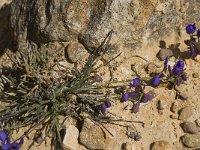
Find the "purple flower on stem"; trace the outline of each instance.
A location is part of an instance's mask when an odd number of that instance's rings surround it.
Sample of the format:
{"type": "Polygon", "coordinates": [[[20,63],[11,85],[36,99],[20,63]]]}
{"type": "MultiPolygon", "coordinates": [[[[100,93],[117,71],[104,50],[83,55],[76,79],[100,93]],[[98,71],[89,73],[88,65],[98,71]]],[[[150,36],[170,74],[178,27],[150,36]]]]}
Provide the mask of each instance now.
{"type": "Polygon", "coordinates": [[[154,97],[154,92],[152,91],[150,91],[145,94],[143,96],[141,100],[141,102],[145,103],[152,100],[154,97]]]}
{"type": "Polygon", "coordinates": [[[104,104],[106,107],[107,108],[111,107],[111,102],[109,101],[105,101],[104,104]]]}
{"type": "Polygon", "coordinates": [[[187,81],[187,74],[184,72],[185,73],[181,74],[181,79],[182,77],[183,81],[187,81]]]}
{"type": "Polygon", "coordinates": [[[197,32],[197,36],[200,37],[200,29],[198,29],[197,32]]]}
{"type": "Polygon", "coordinates": [[[0,140],[2,143],[3,144],[10,142],[9,136],[8,135],[6,131],[5,130],[1,130],[0,133],[0,140]]]}
{"type": "Polygon", "coordinates": [[[105,105],[101,105],[100,108],[101,113],[104,114],[105,114],[106,110],[106,106],[105,105]]]}
{"type": "Polygon", "coordinates": [[[177,62],[175,66],[181,69],[185,68],[184,67],[184,62],[181,60],[177,61],[177,62]]]}
{"type": "Polygon", "coordinates": [[[11,148],[11,144],[9,142],[5,144],[2,144],[1,150],[10,150],[11,148]]]}
{"type": "Polygon", "coordinates": [[[158,86],[160,83],[160,77],[161,79],[160,75],[156,75],[152,80],[153,87],[154,86],[158,86]]]}
{"type": "Polygon", "coordinates": [[[131,99],[135,99],[136,100],[139,96],[140,95],[136,92],[131,92],[130,91],[129,96],[131,99]]]}
{"type": "Polygon", "coordinates": [[[130,84],[130,87],[133,87],[131,88],[135,87],[140,84],[141,81],[139,77],[138,77],[134,79],[133,79],[130,84]]]}
{"type": "Polygon", "coordinates": [[[169,56],[168,55],[165,59],[164,64],[165,67],[167,65],[169,60],[169,56]]]}
{"type": "Polygon", "coordinates": [[[173,69],[173,75],[180,75],[182,71],[183,70],[178,67],[176,65],[173,69]]]}
{"type": "Polygon", "coordinates": [[[140,101],[139,101],[134,104],[132,109],[134,113],[137,113],[139,110],[140,105],[140,101]]]}
{"type": "Polygon", "coordinates": [[[183,79],[181,77],[177,77],[179,78],[176,78],[175,84],[178,86],[183,83],[183,79]]]}
{"type": "Polygon", "coordinates": [[[191,46],[190,49],[190,58],[194,57],[195,53],[195,49],[194,46],[191,46]]]}
{"type": "Polygon", "coordinates": [[[122,102],[128,101],[129,97],[129,93],[127,92],[125,92],[122,96],[122,102]]]}
{"type": "Polygon", "coordinates": [[[20,148],[20,147],[19,143],[15,142],[13,142],[10,146],[12,149],[19,150],[20,148]]]}
{"type": "Polygon", "coordinates": [[[194,24],[190,24],[186,26],[186,32],[189,34],[193,34],[195,32],[196,28],[195,22],[194,24]]]}
{"type": "Polygon", "coordinates": [[[10,139],[6,131],[5,130],[1,130],[0,133],[0,140],[2,145],[1,148],[3,150],[11,150],[9,149],[19,150],[20,149],[20,145],[22,145],[24,141],[24,140],[25,139],[21,138],[18,144],[17,142],[10,143],[10,139]]]}

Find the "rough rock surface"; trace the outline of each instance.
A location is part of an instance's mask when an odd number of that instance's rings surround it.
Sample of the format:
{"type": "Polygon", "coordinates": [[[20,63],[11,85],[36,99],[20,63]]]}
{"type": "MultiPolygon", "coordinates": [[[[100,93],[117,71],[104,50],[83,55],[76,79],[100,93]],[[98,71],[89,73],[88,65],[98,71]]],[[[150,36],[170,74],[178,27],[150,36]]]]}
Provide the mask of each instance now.
{"type": "Polygon", "coordinates": [[[77,128],[75,126],[71,125],[66,129],[65,137],[64,135],[63,143],[65,148],[71,150],[77,150],[79,147],[78,140],[79,132],[77,128]]]}
{"type": "Polygon", "coordinates": [[[187,120],[192,116],[193,112],[193,108],[191,106],[187,106],[189,107],[186,107],[180,110],[179,116],[179,120],[187,120]]]}
{"type": "MultiPolygon", "coordinates": [[[[200,1],[196,0],[128,0],[100,0],[96,1],[92,0],[16,0],[10,5],[5,5],[0,11],[0,50],[6,48],[22,50],[28,46],[38,45],[35,47],[42,47],[47,45],[59,43],[60,46],[63,43],[67,43],[66,48],[69,43],[77,42],[89,51],[98,45],[103,39],[108,32],[112,29],[115,31],[111,42],[115,47],[114,51],[121,51],[126,55],[130,57],[136,53],[142,54],[150,60],[155,59],[155,56],[160,48],[170,48],[161,44],[159,49],[158,47],[159,40],[168,40],[166,44],[179,42],[185,39],[185,25],[196,22],[199,27],[200,15],[200,1]],[[145,47],[140,48],[143,43],[145,47]]],[[[145,122],[145,128],[137,126],[143,136],[142,140],[137,142],[140,145],[149,150],[150,143],[161,139],[175,143],[175,149],[182,149],[180,144],[179,139],[183,132],[179,126],[180,120],[170,119],[168,109],[164,109],[162,117],[158,116],[155,101],[153,101],[143,107],[142,106],[139,113],[132,115],[129,111],[125,111],[121,108],[121,104],[117,104],[115,108],[111,111],[123,118],[145,122]]],[[[188,101],[193,104],[194,112],[190,119],[196,120],[195,116],[199,116],[199,94],[200,82],[194,78],[190,80],[192,77],[191,72],[199,70],[199,64],[196,62],[200,62],[199,55],[193,60],[185,60],[189,78],[188,83],[186,86],[189,94],[188,101]]],[[[169,108],[174,100],[175,95],[173,91],[168,91],[165,89],[156,89],[158,97],[166,102],[165,108],[169,108]]],[[[133,73],[129,71],[131,62],[127,58],[126,65],[117,67],[118,74],[115,75],[122,80],[128,77],[133,77],[133,73]]],[[[68,51],[69,57],[74,59],[74,62],[78,60],[78,55],[72,55],[80,52],[74,48],[75,53],[68,51]]],[[[118,137],[120,141],[126,142],[127,138],[122,136],[124,132],[120,132],[118,137]]],[[[182,51],[188,48],[183,43],[182,51]]],[[[49,146],[45,149],[43,146],[42,150],[49,150],[49,146]]],[[[46,47],[50,50],[54,47],[48,46],[46,47]]],[[[118,133],[117,127],[114,126],[115,129],[118,133]]],[[[29,149],[25,147],[24,150],[29,149]]],[[[4,1],[0,0],[0,3],[4,1]]],[[[36,150],[39,148],[35,147],[36,150]]]]}
{"type": "Polygon", "coordinates": [[[198,132],[199,130],[195,124],[191,122],[183,122],[181,125],[182,128],[185,133],[192,133],[193,134],[198,132]]]}
{"type": "Polygon", "coordinates": [[[116,148],[116,141],[115,137],[111,136],[108,132],[90,120],[89,119],[85,119],[84,122],[80,135],[79,140],[80,138],[80,143],[89,149],[101,149],[112,150],[116,148]]]}
{"type": "MultiPolygon", "coordinates": [[[[102,0],[98,1],[90,0],[70,0],[66,1],[62,0],[18,0],[12,2],[10,6],[8,16],[4,17],[6,20],[4,23],[10,32],[5,39],[13,40],[17,49],[23,49],[27,47],[27,42],[31,43],[35,43],[40,46],[50,42],[69,42],[78,40],[89,48],[93,48],[97,46],[111,29],[113,29],[115,34],[112,43],[115,43],[116,50],[138,50],[142,44],[147,44],[153,41],[152,40],[167,36],[173,32],[179,30],[180,34],[182,34],[182,26],[192,22],[198,22],[200,19],[199,14],[200,10],[198,9],[200,4],[198,0],[187,1],[175,0],[126,0],[128,1],[121,0],[117,1],[111,0],[102,0]]],[[[1,38],[4,31],[0,31],[1,38]]],[[[7,48],[8,44],[3,46],[3,48],[7,48]]]]}
{"type": "Polygon", "coordinates": [[[182,141],[184,145],[190,148],[200,148],[200,133],[195,133],[197,134],[186,134],[182,137],[182,141]]]}

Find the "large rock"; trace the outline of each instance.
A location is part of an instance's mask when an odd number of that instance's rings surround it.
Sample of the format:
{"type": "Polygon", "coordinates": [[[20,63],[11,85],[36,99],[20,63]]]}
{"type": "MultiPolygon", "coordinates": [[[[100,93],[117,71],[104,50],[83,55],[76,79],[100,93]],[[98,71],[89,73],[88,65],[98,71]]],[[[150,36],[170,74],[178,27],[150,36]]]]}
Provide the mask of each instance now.
{"type": "Polygon", "coordinates": [[[79,139],[81,144],[85,146],[86,148],[91,149],[97,149],[112,150],[116,149],[117,143],[116,145],[116,140],[115,133],[114,135],[112,131],[113,136],[107,131],[91,121],[92,120],[86,119],[85,118],[84,122],[80,135],[79,139]]]}
{"type": "MultiPolygon", "coordinates": [[[[4,38],[4,41],[14,40],[12,43],[16,44],[16,48],[22,50],[27,47],[27,43],[35,43],[39,46],[52,42],[69,42],[78,40],[86,46],[91,49],[97,46],[111,29],[113,29],[115,34],[114,34],[112,43],[115,43],[115,50],[130,50],[128,51],[138,50],[144,44],[148,44],[158,39],[162,39],[162,37],[169,36],[173,31],[177,31],[177,29],[182,33],[185,29],[185,25],[189,23],[198,22],[200,19],[199,12],[200,1],[196,0],[187,1],[175,0],[126,0],[128,1],[120,0],[116,1],[112,0],[99,0],[97,1],[91,0],[18,0],[13,0],[9,8],[8,16],[4,15],[5,21],[1,21],[7,29],[2,30],[1,32],[9,31],[9,34],[3,34],[10,37],[4,38]]],[[[8,47],[10,44],[6,44],[0,47],[8,47]]],[[[0,32],[0,40],[4,35],[0,32]]]]}

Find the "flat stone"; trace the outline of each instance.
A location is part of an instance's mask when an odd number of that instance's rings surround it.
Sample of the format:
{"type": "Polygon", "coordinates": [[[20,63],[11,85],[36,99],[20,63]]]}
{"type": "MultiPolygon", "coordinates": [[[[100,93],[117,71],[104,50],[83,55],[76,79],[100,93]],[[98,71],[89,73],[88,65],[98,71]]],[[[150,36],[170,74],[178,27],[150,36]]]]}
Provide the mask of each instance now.
{"type": "Polygon", "coordinates": [[[113,136],[105,130],[90,120],[91,119],[86,118],[84,121],[84,122],[80,135],[79,140],[80,138],[80,143],[86,147],[86,148],[91,149],[102,149],[111,150],[116,149],[116,144],[115,133],[112,132],[113,136]]]}
{"type": "Polygon", "coordinates": [[[164,59],[168,56],[173,56],[173,54],[172,50],[168,49],[160,49],[160,51],[159,51],[157,56],[162,60],[166,60],[164,59]]]}
{"type": "Polygon", "coordinates": [[[182,128],[185,133],[192,133],[193,134],[198,132],[199,130],[195,124],[191,122],[183,122],[181,125],[182,128]]]}
{"type": "Polygon", "coordinates": [[[199,133],[193,134],[186,134],[183,136],[182,136],[181,140],[184,145],[190,148],[200,148],[200,131],[199,133]]]}
{"type": "Polygon", "coordinates": [[[172,150],[172,148],[169,142],[165,141],[156,141],[158,142],[154,142],[152,147],[151,150],[172,150]]]}
{"type": "Polygon", "coordinates": [[[190,106],[188,106],[180,110],[179,117],[178,119],[181,120],[187,120],[192,116],[193,112],[193,108],[190,106]]]}
{"type": "Polygon", "coordinates": [[[78,150],[79,148],[78,140],[79,132],[77,128],[75,126],[71,125],[66,129],[66,132],[63,140],[63,144],[66,150],[78,150]]]}

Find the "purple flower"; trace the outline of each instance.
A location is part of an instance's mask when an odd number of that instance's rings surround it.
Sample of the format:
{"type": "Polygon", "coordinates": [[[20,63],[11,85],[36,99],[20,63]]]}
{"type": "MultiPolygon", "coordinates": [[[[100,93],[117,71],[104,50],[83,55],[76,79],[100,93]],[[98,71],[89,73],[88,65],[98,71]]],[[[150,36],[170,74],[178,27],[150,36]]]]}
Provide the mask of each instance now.
{"type": "Polygon", "coordinates": [[[173,69],[173,75],[180,75],[182,71],[183,70],[178,67],[176,65],[173,69]]]}
{"type": "Polygon", "coordinates": [[[190,24],[186,26],[186,32],[189,34],[193,34],[195,32],[196,28],[195,22],[194,24],[190,24]]]}
{"type": "Polygon", "coordinates": [[[141,81],[139,77],[138,77],[134,79],[133,79],[130,84],[130,87],[133,87],[131,88],[135,87],[140,84],[140,80],[141,81]]]}
{"type": "Polygon", "coordinates": [[[164,64],[165,67],[167,65],[169,60],[169,56],[168,55],[165,59],[164,64]]]}
{"type": "Polygon", "coordinates": [[[195,53],[195,49],[194,46],[191,46],[190,49],[190,58],[194,57],[195,53]]]}
{"type": "Polygon", "coordinates": [[[184,72],[185,73],[181,74],[181,79],[182,77],[183,81],[187,81],[187,74],[184,72]]]}
{"type": "Polygon", "coordinates": [[[104,114],[105,114],[106,110],[106,106],[105,105],[101,105],[100,108],[101,113],[104,114]]]}
{"type": "Polygon", "coordinates": [[[140,101],[139,101],[134,104],[132,109],[134,113],[137,113],[139,110],[140,105],[140,101]]]}
{"type": "Polygon", "coordinates": [[[5,130],[1,130],[0,133],[0,140],[2,143],[1,149],[4,150],[11,150],[9,149],[19,150],[20,149],[20,145],[22,145],[24,141],[24,138],[21,138],[18,144],[17,142],[10,143],[10,139],[6,131],[5,130]]]}
{"type": "Polygon", "coordinates": [[[139,96],[140,95],[136,92],[130,92],[129,95],[129,97],[136,100],[139,96]]]}
{"type": "Polygon", "coordinates": [[[20,148],[20,147],[19,143],[15,142],[13,142],[10,146],[12,149],[19,150],[20,148]]]}
{"type": "Polygon", "coordinates": [[[106,107],[107,108],[111,107],[111,102],[109,101],[105,101],[104,104],[106,107]]]}
{"type": "Polygon", "coordinates": [[[160,75],[156,75],[152,80],[153,87],[154,86],[158,86],[160,83],[160,77],[161,79],[160,75]]]}
{"type": "Polygon", "coordinates": [[[154,92],[152,91],[150,91],[145,94],[143,96],[141,100],[141,102],[145,103],[153,99],[154,97],[154,92]]]}
{"type": "Polygon", "coordinates": [[[2,143],[3,144],[10,142],[9,136],[8,135],[6,131],[5,130],[1,130],[0,133],[0,140],[2,143]]]}
{"type": "Polygon", "coordinates": [[[11,148],[11,144],[9,142],[5,144],[2,144],[1,150],[10,150],[11,148]]]}
{"type": "Polygon", "coordinates": [[[182,60],[178,60],[180,61],[177,61],[176,66],[177,67],[181,69],[185,68],[184,67],[184,62],[182,60]]]}
{"type": "Polygon", "coordinates": [[[122,102],[128,101],[129,97],[129,93],[127,92],[125,92],[122,96],[122,102]]]}
{"type": "Polygon", "coordinates": [[[181,77],[177,77],[179,78],[176,78],[175,84],[178,86],[183,83],[183,79],[181,77]]]}
{"type": "Polygon", "coordinates": [[[200,37],[200,29],[198,29],[197,32],[197,36],[200,37]]]}

